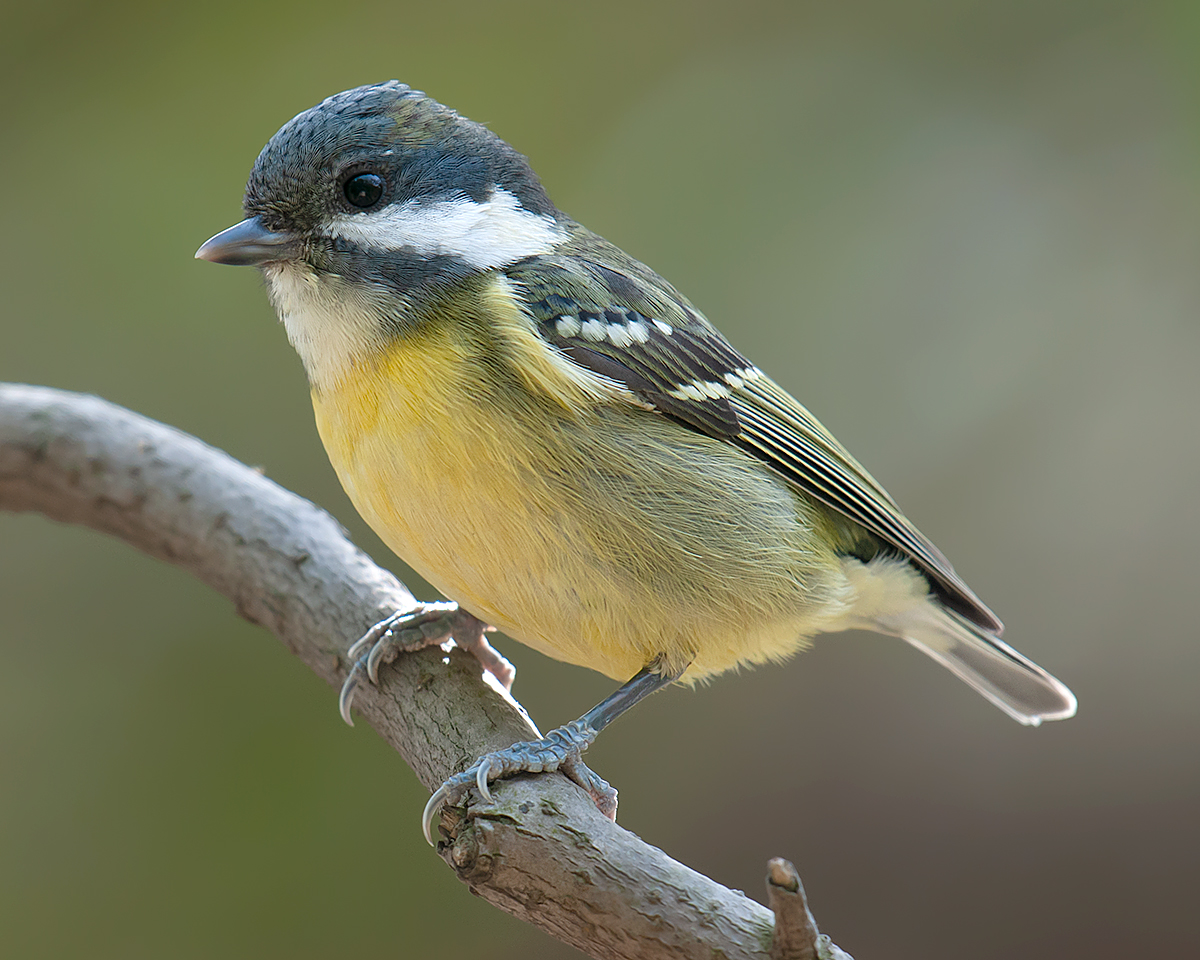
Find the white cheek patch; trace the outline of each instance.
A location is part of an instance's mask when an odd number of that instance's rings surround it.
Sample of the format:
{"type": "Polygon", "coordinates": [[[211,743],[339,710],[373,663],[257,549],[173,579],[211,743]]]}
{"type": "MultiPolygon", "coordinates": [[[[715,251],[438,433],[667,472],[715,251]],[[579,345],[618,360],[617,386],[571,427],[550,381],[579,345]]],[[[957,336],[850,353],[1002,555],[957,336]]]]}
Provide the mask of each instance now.
{"type": "Polygon", "coordinates": [[[421,203],[413,201],[369,213],[337,215],[328,227],[328,235],[372,248],[391,250],[412,250],[423,256],[445,255],[458,257],[477,269],[489,269],[505,266],[530,256],[547,253],[566,238],[566,232],[552,217],[533,213],[524,209],[512,193],[497,187],[487,201],[479,203],[468,197],[421,203]]]}

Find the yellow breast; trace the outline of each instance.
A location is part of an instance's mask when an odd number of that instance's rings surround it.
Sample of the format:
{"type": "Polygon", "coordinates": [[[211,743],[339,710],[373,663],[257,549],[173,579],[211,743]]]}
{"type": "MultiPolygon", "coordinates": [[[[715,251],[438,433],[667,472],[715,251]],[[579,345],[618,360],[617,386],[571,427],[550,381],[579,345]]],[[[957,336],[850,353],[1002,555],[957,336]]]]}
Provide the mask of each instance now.
{"type": "Polygon", "coordinates": [[[495,543],[494,511],[519,509],[521,494],[511,470],[496,462],[495,451],[505,448],[505,423],[480,417],[487,412],[470,401],[460,359],[446,343],[431,340],[418,343],[406,340],[369,362],[359,363],[336,389],[313,394],[318,430],[340,479],[356,508],[394,551],[439,589],[486,617],[498,613],[485,605],[487,590],[480,591],[482,571],[499,562],[504,550],[495,543]],[[475,541],[469,548],[463,543],[468,537],[475,541]]]}
{"type": "MultiPolygon", "coordinates": [[[[440,591],[498,628],[553,656],[604,669],[603,656],[579,641],[579,627],[566,628],[550,610],[554,585],[569,577],[575,558],[553,547],[556,508],[547,510],[545,491],[537,490],[526,426],[479,397],[480,385],[458,347],[435,335],[422,339],[406,339],[368,362],[360,362],[337,387],[313,394],[318,429],[337,474],[354,505],[390,548],[440,591]]],[[[635,658],[624,657],[608,669],[619,676],[635,658]]]]}
{"type": "Polygon", "coordinates": [[[691,679],[747,662],[785,656],[842,612],[837,562],[811,545],[806,504],[765,470],[747,470],[744,453],[631,407],[599,405],[570,412],[559,400],[483,370],[461,343],[436,332],[403,338],[370,359],[358,362],[338,384],[313,393],[318,429],[338,476],[356,507],[389,547],[438,589],[476,615],[543,653],[625,680],[660,654],[674,666],[692,662],[691,679]]]}

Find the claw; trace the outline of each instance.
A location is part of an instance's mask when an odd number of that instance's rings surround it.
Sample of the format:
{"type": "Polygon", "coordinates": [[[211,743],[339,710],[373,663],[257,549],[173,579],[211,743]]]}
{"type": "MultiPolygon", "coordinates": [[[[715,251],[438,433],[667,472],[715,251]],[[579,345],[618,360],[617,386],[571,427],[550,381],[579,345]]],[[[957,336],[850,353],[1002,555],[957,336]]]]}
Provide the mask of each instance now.
{"type": "Polygon", "coordinates": [[[433,823],[440,811],[442,805],[449,793],[448,784],[443,784],[431,797],[425,806],[422,816],[422,827],[425,839],[432,846],[436,846],[432,833],[433,823]]]}
{"type": "MultiPolygon", "coordinates": [[[[339,696],[339,711],[346,724],[353,726],[351,711],[355,691],[361,682],[364,671],[372,684],[378,684],[378,668],[391,650],[385,641],[392,635],[393,628],[403,620],[421,615],[419,611],[406,611],[392,614],[370,627],[347,651],[347,658],[353,665],[343,684],[339,696]]],[[[436,609],[454,607],[448,604],[434,605],[426,605],[424,612],[436,609]]]]}
{"type": "Polygon", "coordinates": [[[489,775],[492,768],[492,760],[484,758],[479,764],[475,779],[477,788],[481,796],[486,803],[492,803],[493,799],[488,784],[489,775]]]}
{"type": "MultiPolygon", "coordinates": [[[[378,670],[384,656],[388,651],[387,645],[382,642],[376,642],[372,648],[366,660],[366,665],[367,673],[372,683],[378,684],[379,680],[378,675],[378,670]]],[[[386,639],[391,632],[390,629],[383,632],[380,641],[386,639]]]]}
{"type": "Polygon", "coordinates": [[[351,711],[355,691],[359,684],[363,668],[363,663],[362,659],[356,659],[340,690],[338,703],[340,715],[347,725],[354,726],[351,711]]]}
{"type": "Polygon", "coordinates": [[[357,661],[374,643],[376,639],[375,634],[375,626],[360,638],[351,646],[347,652],[347,658],[352,661],[357,661]]]}
{"type": "MultiPolygon", "coordinates": [[[[432,834],[433,822],[444,805],[456,805],[467,799],[472,781],[485,802],[493,801],[488,781],[520,774],[560,771],[587,792],[603,815],[615,821],[617,806],[617,791],[585,765],[582,755],[606,726],[640,700],[678,679],[687,665],[666,671],[660,661],[654,660],[616,691],[582,716],[536,740],[512,744],[507,748],[487,754],[466,770],[447,779],[427,802],[422,818],[422,828],[427,842],[434,846],[432,834]]],[[[469,646],[478,648],[482,631],[467,641],[469,646]]]]}
{"type": "Polygon", "coordinates": [[[509,747],[483,756],[467,769],[448,778],[427,802],[422,819],[422,828],[427,841],[433,846],[433,823],[445,805],[457,806],[467,799],[472,785],[476,788],[483,802],[489,804],[495,802],[488,782],[521,773],[536,773],[561,771],[588,793],[604,815],[615,820],[616,806],[616,791],[584,764],[581,755],[599,733],[582,718],[557,729],[539,740],[513,744],[509,747]]]}
{"type": "Polygon", "coordinates": [[[488,627],[452,603],[433,603],[421,605],[411,610],[397,612],[376,623],[348,649],[347,658],[353,665],[343,685],[339,698],[339,710],[347,724],[353,725],[350,712],[356,687],[360,684],[364,673],[372,684],[379,684],[379,667],[395,658],[399,652],[416,650],[445,642],[456,628],[463,633],[462,648],[475,656],[485,670],[491,673],[506,690],[510,690],[515,671],[511,664],[489,645],[483,636],[488,627]]]}

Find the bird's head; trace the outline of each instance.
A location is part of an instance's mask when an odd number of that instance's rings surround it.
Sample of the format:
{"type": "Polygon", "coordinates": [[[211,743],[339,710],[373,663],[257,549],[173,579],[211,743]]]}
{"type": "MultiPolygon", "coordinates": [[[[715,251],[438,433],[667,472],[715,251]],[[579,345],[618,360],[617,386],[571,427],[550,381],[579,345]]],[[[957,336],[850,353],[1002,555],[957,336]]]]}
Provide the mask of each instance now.
{"type": "Polygon", "coordinates": [[[243,221],[209,239],[195,256],[217,263],[261,266],[274,303],[309,371],[337,358],[318,354],[354,354],[405,323],[407,304],[469,278],[551,250],[567,237],[564,222],[524,157],[490,131],[396,80],[339,93],[290,120],[270,139],[255,162],[245,192],[243,221]]]}

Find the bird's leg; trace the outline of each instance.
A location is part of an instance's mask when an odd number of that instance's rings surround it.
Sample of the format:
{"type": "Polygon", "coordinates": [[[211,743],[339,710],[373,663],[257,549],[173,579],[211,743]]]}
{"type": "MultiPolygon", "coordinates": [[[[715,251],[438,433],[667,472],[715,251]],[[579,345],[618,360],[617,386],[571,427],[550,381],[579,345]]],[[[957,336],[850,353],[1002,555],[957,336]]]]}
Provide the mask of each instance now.
{"type": "Polygon", "coordinates": [[[456,645],[475,656],[485,670],[491,673],[506,690],[510,690],[515,676],[515,667],[488,643],[484,635],[491,628],[453,603],[427,603],[412,610],[396,613],[375,624],[349,649],[347,656],[353,665],[343,685],[339,698],[339,709],[344,720],[352,726],[351,708],[355,691],[365,674],[372,683],[377,683],[379,665],[393,661],[401,652],[410,652],[441,644],[453,636],[456,645]]]}
{"type": "Polygon", "coordinates": [[[578,719],[552,731],[540,740],[516,743],[506,749],[487,754],[466,770],[447,779],[430,799],[423,814],[422,825],[426,839],[433,846],[432,831],[433,822],[443,807],[461,805],[473,786],[486,802],[492,802],[488,782],[518,774],[560,771],[587,791],[603,814],[615,821],[617,802],[617,791],[586,766],[580,757],[606,726],[641,700],[679,678],[686,667],[668,671],[657,659],[600,703],[578,719]]]}

